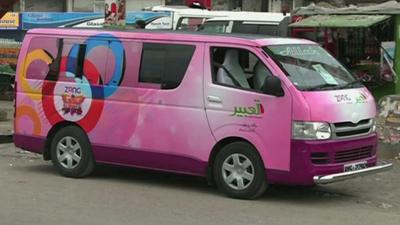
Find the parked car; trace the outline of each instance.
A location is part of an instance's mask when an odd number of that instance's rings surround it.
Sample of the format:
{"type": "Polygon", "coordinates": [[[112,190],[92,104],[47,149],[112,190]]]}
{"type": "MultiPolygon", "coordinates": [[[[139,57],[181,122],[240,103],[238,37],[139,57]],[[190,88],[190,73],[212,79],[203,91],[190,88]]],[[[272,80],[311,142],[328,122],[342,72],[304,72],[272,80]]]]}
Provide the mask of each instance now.
{"type": "Polygon", "coordinates": [[[286,14],[278,13],[271,13],[249,12],[237,12],[237,15],[232,15],[225,17],[211,18],[206,20],[203,25],[199,29],[199,31],[215,33],[232,33],[255,34],[265,35],[280,36],[287,37],[288,28],[287,23],[290,17],[286,14]]]}
{"type": "Polygon", "coordinates": [[[97,162],[203,176],[216,183],[219,189],[230,197],[250,199],[260,196],[270,184],[312,185],[329,183],[387,170],[392,164],[377,165],[377,136],[375,130],[376,105],[370,92],[361,84],[333,57],[317,44],[306,40],[245,35],[213,35],[178,32],[151,32],[144,30],[132,32],[72,29],[34,29],[29,31],[25,37],[18,61],[14,143],[17,147],[44,155],[44,160],[51,160],[62,175],[69,177],[85,177],[92,172],[97,162]]]}
{"type": "Polygon", "coordinates": [[[287,24],[281,24],[282,28],[279,28],[280,24],[288,19],[290,15],[281,13],[258,12],[236,11],[212,11],[205,9],[195,9],[182,6],[155,6],[147,9],[156,12],[169,12],[171,16],[160,17],[147,25],[145,29],[158,29],[160,23],[164,24],[163,29],[181,30],[190,31],[196,31],[201,30],[214,32],[233,33],[267,34],[282,35],[287,35],[278,29],[284,29],[287,33],[287,24]],[[153,25],[159,25],[153,28],[153,25]]]}

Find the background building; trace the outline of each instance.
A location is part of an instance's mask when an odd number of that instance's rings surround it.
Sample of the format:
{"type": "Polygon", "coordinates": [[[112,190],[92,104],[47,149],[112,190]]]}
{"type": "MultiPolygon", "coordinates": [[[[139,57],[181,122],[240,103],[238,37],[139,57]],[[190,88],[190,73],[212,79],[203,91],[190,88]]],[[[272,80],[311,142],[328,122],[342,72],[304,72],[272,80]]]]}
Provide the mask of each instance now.
{"type": "MultiPolygon", "coordinates": [[[[273,12],[289,11],[296,7],[302,6],[306,0],[126,0],[127,4],[127,11],[136,11],[148,7],[158,5],[189,5],[193,2],[200,2],[206,7],[211,8],[214,10],[231,10],[254,11],[275,11],[273,12]]],[[[104,0],[19,0],[14,7],[14,11],[25,12],[102,12],[104,9],[104,0]]]]}
{"type": "Polygon", "coordinates": [[[280,12],[284,11],[288,12],[297,7],[303,6],[305,0],[212,0],[212,6],[214,10],[231,10],[254,11],[265,11],[280,12]]]}

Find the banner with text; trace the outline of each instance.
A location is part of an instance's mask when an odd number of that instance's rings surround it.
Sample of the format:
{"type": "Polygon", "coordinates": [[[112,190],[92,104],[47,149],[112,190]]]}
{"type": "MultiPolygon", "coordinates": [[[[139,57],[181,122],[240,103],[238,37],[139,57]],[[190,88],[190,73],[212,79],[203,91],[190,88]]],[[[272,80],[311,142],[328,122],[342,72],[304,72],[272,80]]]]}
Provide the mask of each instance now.
{"type": "Polygon", "coordinates": [[[5,30],[3,29],[11,30],[15,30],[20,29],[20,13],[8,12],[1,18],[0,19],[0,30],[5,30]]]}

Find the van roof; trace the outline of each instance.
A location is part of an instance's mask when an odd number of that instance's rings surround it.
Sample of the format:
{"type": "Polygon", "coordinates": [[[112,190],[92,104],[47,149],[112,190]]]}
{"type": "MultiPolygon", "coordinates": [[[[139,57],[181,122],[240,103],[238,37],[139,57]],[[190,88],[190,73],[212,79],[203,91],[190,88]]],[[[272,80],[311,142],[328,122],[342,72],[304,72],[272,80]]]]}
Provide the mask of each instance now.
{"type": "Polygon", "coordinates": [[[117,38],[126,39],[141,39],[159,41],[163,40],[187,42],[219,43],[232,44],[239,44],[253,46],[280,45],[278,44],[315,44],[314,42],[303,39],[299,39],[278,37],[250,34],[232,34],[216,33],[194,32],[163,30],[122,30],[104,29],[72,28],[39,28],[35,29],[28,30],[28,35],[48,35],[61,36],[86,37],[105,34],[111,34],[117,38]]]}

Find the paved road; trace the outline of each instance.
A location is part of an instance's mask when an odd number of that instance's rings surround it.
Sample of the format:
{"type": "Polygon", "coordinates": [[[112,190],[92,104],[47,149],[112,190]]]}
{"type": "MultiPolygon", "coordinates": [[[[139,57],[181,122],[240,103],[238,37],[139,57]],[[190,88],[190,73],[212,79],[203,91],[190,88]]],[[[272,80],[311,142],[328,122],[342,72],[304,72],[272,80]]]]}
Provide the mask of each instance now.
{"type": "Polygon", "coordinates": [[[59,176],[49,162],[42,161],[40,156],[23,152],[10,144],[0,144],[0,225],[30,225],[34,224],[49,225],[77,224],[82,225],[120,225],[197,224],[201,225],[214,224],[252,224],[285,225],[292,224],[317,225],[338,224],[343,225],[394,224],[398,225],[400,220],[400,161],[395,161],[395,168],[391,172],[327,186],[308,188],[273,186],[261,199],[254,201],[236,200],[223,197],[212,187],[207,186],[204,179],[189,176],[173,175],[119,167],[100,166],[92,176],[84,179],[70,179],[59,176]]]}

